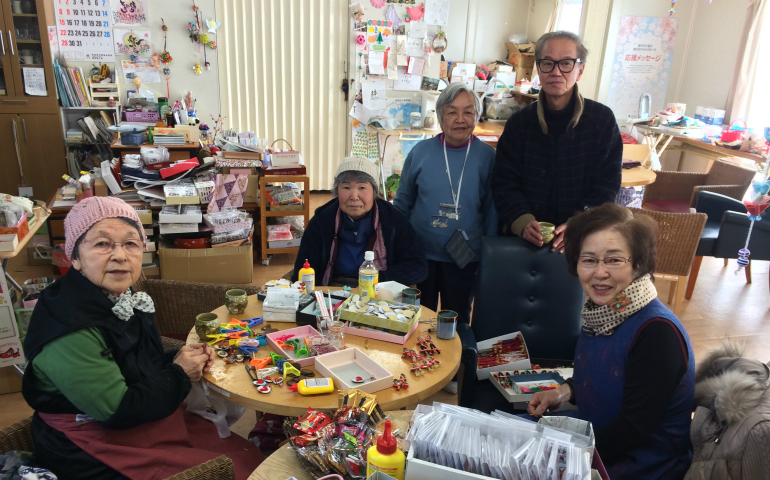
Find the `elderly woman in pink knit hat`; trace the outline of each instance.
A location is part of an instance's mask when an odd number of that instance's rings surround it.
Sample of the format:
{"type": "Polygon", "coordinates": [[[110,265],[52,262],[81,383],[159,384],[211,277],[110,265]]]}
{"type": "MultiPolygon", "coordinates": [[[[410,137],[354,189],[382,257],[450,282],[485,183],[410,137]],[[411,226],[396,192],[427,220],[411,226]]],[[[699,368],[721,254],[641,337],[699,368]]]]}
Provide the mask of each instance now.
{"type": "Polygon", "coordinates": [[[234,461],[237,478],[246,478],[264,458],[253,444],[237,436],[220,439],[213,424],[185,411],[182,404],[192,387],[211,366],[215,353],[203,344],[185,346],[177,352],[164,352],[159,333],[154,324],[154,303],[148,295],[131,289],[140,276],[145,236],[136,212],[122,200],[109,197],[91,197],[77,204],[65,218],[66,253],[74,265],[65,276],[43,291],[34,311],[25,344],[29,362],[24,375],[22,393],[34,412],[32,430],[37,461],[63,479],[165,478],[224,454],[234,461]]]}

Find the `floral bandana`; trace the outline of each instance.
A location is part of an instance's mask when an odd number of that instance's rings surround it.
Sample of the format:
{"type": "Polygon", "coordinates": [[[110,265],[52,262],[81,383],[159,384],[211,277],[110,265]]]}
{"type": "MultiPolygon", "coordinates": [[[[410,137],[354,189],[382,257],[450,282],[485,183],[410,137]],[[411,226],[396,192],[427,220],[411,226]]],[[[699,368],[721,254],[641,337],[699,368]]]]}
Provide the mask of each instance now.
{"type": "Polygon", "coordinates": [[[587,300],[582,311],[583,323],[583,330],[590,335],[611,335],[617,327],[648,304],[657,297],[657,292],[652,281],[652,276],[648,274],[633,281],[630,285],[614,298],[612,302],[602,306],[595,304],[589,297],[587,300]]]}
{"type": "Polygon", "coordinates": [[[112,309],[113,313],[119,318],[124,321],[128,321],[134,314],[134,309],[136,309],[146,313],[154,313],[155,311],[153,300],[146,292],[138,292],[132,294],[126,293],[122,294],[118,297],[116,297],[109,295],[110,299],[114,301],[115,305],[112,309]]]}

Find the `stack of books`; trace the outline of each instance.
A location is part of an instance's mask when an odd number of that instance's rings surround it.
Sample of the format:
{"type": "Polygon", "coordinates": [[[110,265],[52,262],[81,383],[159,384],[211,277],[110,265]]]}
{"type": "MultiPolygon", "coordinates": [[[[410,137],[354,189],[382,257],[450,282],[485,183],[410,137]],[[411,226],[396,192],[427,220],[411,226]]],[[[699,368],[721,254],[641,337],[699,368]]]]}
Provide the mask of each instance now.
{"type": "Polygon", "coordinates": [[[69,143],[81,143],[85,141],[84,134],[83,130],[77,129],[68,129],[66,133],[66,141],[69,143]]]}
{"type": "Polygon", "coordinates": [[[185,145],[185,136],[184,132],[176,133],[172,133],[166,128],[163,133],[157,133],[157,132],[153,134],[153,143],[156,145],[170,146],[178,145],[182,146],[185,145]]]}
{"type": "Polygon", "coordinates": [[[86,78],[80,68],[68,68],[59,64],[58,59],[54,59],[54,74],[57,88],[62,104],[65,108],[76,107],[92,107],[89,91],[87,87],[86,78]]]}

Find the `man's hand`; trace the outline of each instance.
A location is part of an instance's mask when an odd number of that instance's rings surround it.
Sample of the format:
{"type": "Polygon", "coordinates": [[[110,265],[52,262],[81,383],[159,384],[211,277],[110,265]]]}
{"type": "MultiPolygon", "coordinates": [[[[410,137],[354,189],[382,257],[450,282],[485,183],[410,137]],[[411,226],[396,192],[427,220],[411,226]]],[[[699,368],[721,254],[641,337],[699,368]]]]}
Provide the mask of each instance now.
{"type": "Polygon", "coordinates": [[[570,386],[565,384],[556,389],[544,391],[535,393],[528,405],[527,412],[532,416],[540,418],[546,413],[559,408],[564,402],[569,400],[572,394],[570,386]]]}
{"type": "Polygon", "coordinates": [[[566,229],[567,224],[563,224],[556,227],[554,231],[554,237],[553,241],[552,252],[560,251],[558,253],[564,253],[564,233],[566,229]]]}
{"type": "Polygon", "coordinates": [[[191,381],[196,382],[200,380],[202,376],[203,370],[207,363],[210,359],[210,355],[198,345],[187,345],[181,349],[180,349],[173,362],[183,368],[183,369],[190,379],[191,381]]]}
{"type": "Polygon", "coordinates": [[[524,229],[522,233],[522,238],[539,247],[543,246],[543,242],[541,234],[541,228],[538,222],[533,220],[524,229]]]}

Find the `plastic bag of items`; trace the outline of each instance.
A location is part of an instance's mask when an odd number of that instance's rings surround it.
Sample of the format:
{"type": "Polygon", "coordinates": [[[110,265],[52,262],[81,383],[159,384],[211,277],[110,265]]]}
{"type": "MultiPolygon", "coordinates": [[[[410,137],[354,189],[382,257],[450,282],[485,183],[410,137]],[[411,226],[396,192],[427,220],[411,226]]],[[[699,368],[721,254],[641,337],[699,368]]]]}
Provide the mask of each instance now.
{"type": "Polygon", "coordinates": [[[203,221],[215,234],[219,234],[236,231],[237,230],[250,229],[254,219],[249,218],[247,212],[230,207],[222,211],[203,215],[203,221]]]}
{"type": "Polygon", "coordinates": [[[168,149],[163,146],[151,147],[146,147],[144,146],[140,148],[140,152],[141,158],[145,165],[150,165],[162,163],[168,163],[170,155],[168,149]]]}
{"type": "Polygon", "coordinates": [[[0,205],[0,227],[17,227],[25,212],[24,208],[16,204],[5,203],[5,204],[0,205]]]}
{"type": "Polygon", "coordinates": [[[267,241],[273,241],[290,240],[295,239],[291,231],[291,225],[271,225],[267,226],[267,241]]]}
{"type": "Polygon", "coordinates": [[[298,204],[302,203],[300,194],[295,191],[295,189],[289,186],[285,186],[283,187],[278,187],[266,192],[266,196],[268,201],[271,206],[285,205],[298,204]]]}

